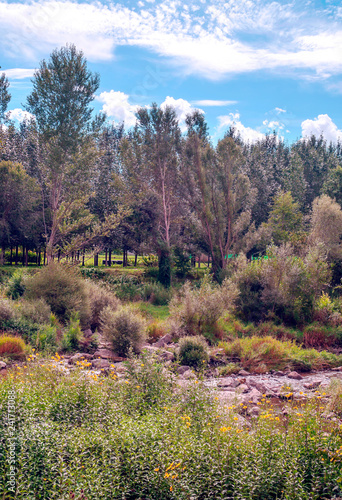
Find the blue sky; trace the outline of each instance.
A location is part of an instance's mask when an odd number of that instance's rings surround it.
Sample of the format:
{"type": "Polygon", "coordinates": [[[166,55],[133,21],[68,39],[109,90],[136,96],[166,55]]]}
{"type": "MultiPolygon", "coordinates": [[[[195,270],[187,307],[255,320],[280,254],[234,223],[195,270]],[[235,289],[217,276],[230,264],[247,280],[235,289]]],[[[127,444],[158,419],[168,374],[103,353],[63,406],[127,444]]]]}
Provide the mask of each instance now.
{"type": "Polygon", "coordinates": [[[134,125],[137,106],[147,106],[154,101],[161,105],[175,105],[181,124],[186,114],[194,108],[204,110],[214,141],[222,136],[233,122],[244,138],[253,141],[274,130],[288,142],[313,133],[319,136],[322,132],[328,141],[342,140],[342,6],[339,1],[310,0],[306,1],[215,0],[130,0],[120,3],[105,1],[0,1],[0,22],[1,32],[0,65],[9,77],[12,96],[10,106],[12,118],[21,120],[24,115],[22,109],[31,87],[31,77],[40,60],[48,57],[53,49],[67,43],[74,43],[87,57],[90,69],[101,73],[101,86],[96,97],[95,108],[106,111],[109,119],[118,122],[124,120],[127,127],[134,125]]]}

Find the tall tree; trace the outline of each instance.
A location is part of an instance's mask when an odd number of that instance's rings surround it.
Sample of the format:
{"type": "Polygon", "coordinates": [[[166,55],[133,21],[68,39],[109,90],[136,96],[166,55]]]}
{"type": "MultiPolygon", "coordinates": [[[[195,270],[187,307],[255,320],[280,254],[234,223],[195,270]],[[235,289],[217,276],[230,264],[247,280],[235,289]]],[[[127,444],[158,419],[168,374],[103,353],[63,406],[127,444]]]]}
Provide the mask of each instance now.
{"type": "Polygon", "coordinates": [[[9,84],[8,78],[7,78],[5,73],[0,74],[0,124],[4,121],[7,108],[11,98],[11,94],[8,92],[9,84]]]}
{"type": "MultiPolygon", "coordinates": [[[[60,239],[60,231],[62,224],[64,237],[67,231],[65,223],[69,220],[75,210],[79,212],[80,204],[85,204],[90,194],[90,185],[89,180],[95,164],[96,152],[94,134],[103,123],[103,116],[93,118],[93,110],[90,105],[99,86],[99,76],[89,71],[87,67],[87,62],[82,52],[77,50],[74,45],[68,45],[58,50],[53,51],[48,61],[43,60],[34,75],[32,93],[28,96],[26,109],[35,116],[38,130],[46,149],[46,157],[42,167],[42,179],[48,188],[51,216],[51,224],[46,229],[47,249],[48,261],[52,258],[57,244],[60,239]]],[[[71,230],[75,232],[75,221],[71,222],[71,230]]],[[[80,224],[85,223],[81,219],[80,224]]]]}

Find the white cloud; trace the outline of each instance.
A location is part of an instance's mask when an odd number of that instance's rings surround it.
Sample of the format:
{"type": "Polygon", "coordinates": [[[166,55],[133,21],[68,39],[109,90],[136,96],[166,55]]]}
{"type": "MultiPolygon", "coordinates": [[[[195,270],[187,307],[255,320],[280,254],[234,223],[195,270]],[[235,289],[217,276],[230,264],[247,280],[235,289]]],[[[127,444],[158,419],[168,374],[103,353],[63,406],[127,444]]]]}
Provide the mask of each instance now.
{"type": "Polygon", "coordinates": [[[96,99],[103,103],[102,111],[106,113],[110,117],[119,122],[124,122],[126,127],[130,127],[135,125],[136,121],[135,114],[139,108],[139,105],[134,105],[129,103],[129,96],[121,91],[116,91],[112,90],[109,92],[102,92],[96,99]]]}
{"type": "Polygon", "coordinates": [[[186,74],[199,74],[209,79],[216,79],[229,75],[259,70],[300,70],[303,77],[324,79],[342,72],[342,27],[338,17],[332,25],[328,12],[316,8],[314,17],[309,6],[299,5],[295,2],[284,4],[279,1],[266,2],[262,0],[209,0],[203,3],[199,0],[194,0],[190,7],[179,0],[163,0],[157,4],[150,0],[144,5],[140,0],[140,9],[131,9],[117,3],[84,2],[51,0],[25,2],[0,0],[0,14],[2,29],[2,51],[8,55],[16,55],[36,59],[38,54],[44,54],[59,45],[71,42],[84,51],[90,61],[105,61],[113,58],[115,46],[136,46],[146,48],[160,55],[167,57],[170,62],[186,74]]]}
{"type": "Polygon", "coordinates": [[[35,70],[34,69],[24,68],[10,68],[12,69],[3,70],[3,71],[9,79],[18,80],[16,79],[21,79],[32,78],[35,70]]]}
{"type": "Polygon", "coordinates": [[[275,110],[277,114],[286,113],[286,110],[278,107],[276,107],[275,110]]]}
{"type": "Polygon", "coordinates": [[[228,128],[231,126],[234,126],[241,136],[243,140],[253,143],[264,138],[266,136],[257,130],[244,126],[240,120],[240,116],[239,113],[231,113],[228,115],[218,117],[219,123],[219,128],[218,126],[219,131],[223,129],[228,128]]]}
{"type": "Polygon", "coordinates": [[[15,109],[8,111],[8,113],[7,114],[9,119],[18,121],[20,123],[24,121],[25,120],[29,120],[33,118],[34,120],[34,115],[20,108],[15,108],[15,109]]]}
{"type": "MultiPolygon", "coordinates": [[[[186,129],[185,123],[185,119],[187,115],[194,111],[195,108],[186,100],[180,98],[175,100],[173,97],[167,96],[165,100],[160,107],[164,110],[166,106],[170,106],[174,108],[182,131],[186,129]]],[[[199,111],[203,112],[200,108],[199,111]]]]}
{"type": "Polygon", "coordinates": [[[206,99],[208,100],[199,100],[193,101],[193,104],[200,106],[207,107],[226,106],[237,104],[237,101],[229,100],[212,100],[206,99]]]}
{"type": "Polygon", "coordinates": [[[320,114],[317,118],[304,120],[301,125],[302,129],[302,138],[309,137],[314,134],[317,138],[322,135],[328,142],[333,142],[342,141],[342,130],[339,130],[337,126],[327,114],[320,114]]]}

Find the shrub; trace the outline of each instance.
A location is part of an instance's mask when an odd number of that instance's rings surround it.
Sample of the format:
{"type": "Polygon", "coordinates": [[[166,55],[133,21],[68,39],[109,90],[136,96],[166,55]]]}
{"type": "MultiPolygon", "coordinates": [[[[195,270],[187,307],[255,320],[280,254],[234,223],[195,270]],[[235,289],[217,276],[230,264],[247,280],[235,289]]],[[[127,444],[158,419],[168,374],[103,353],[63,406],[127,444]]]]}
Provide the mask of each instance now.
{"type": "Polygon", "coordinates": [[[229,363],[224,366],[219,367],[218,370],[220,376],[225,376],[233,374],[238,373],[241,369],[240,365],[236,363],[229,363]]]}
{"type": "Polygon", "coordinates": [[[36,348],[40,351],[44,351],[46,353],[54,353],[58,349],[57,340],[57,330],[56,326],[52,325],[44,325],[39,328],[34,340],[36,348]]]}
{"type": "Polygon", "coordinates": [[[180,278],[184,278],[190,273],[191,269],[191,257],[188,252],[186,252],[182,249],[179,247],[175,247],[174,252],[174,263],[176,272],[176,276],[180,278]]]}
{"type": "Polygon", "coordinates": [[[178,354],[180,363],[183,365],[187,365],[193,367],[197,369],[204,366],[202,365],[209,360],[208,346],[204,338],[200,336],[188,336],[180,339],[179,346],[179,352],[178,354]]]}
{"type": "Polygon", "coordinates": [[[146,324],[144,318],[129,306],[124,306],[115,311],[108,307],[102,311],[100,318],[101,318],[101,324],[102,332],[106,339],[111,343],[114,350],[119,356],[127,356],[131,348],[136,353],[140,352],[142,344],[146,338],[146,324]]]}
{"type": "Polygon", "coordinates": [[[4,299],[0,299],[0,327],[1,327],[10,321],[14,319],[15,315],[15,311],[14,311],[12,303],[8,300],[4,299]]]}
{"type": "Polygon", "coordinates": [[[148,342],[150,343],[154,343],[166,334],[166,330],[164,324],[159,321],[156,320],[154,321],[148,325],[147,329],[148,335],[148,342]]]}
{"type": "Polygon", "coordinates": [[[335,378],[331,380],[331,383],[327,391],[330,396],[330,399],[328,405],[328,411],[336,413],[341,419],[342,417],[342,381],[335,378]]]}
{"type": "Polygon", "coordinates": [[[14,336],[0,336],[0,356],[13,357],[21,357],[25,354],[26,346],[24,341],[22,338],[14,336]]]}
{"type": "Polygon", "coordinates": [[[107,289],[89,281],[87,284],[87,292],[89,299],[91,314],[89,323],[90,327],[93,331],[100,328],[100,317],[101,313],[105,308],[109,306],[112,310],[116,310],[120,302],[118,298],[112,293],[107,289]]]}
{"type": "Polygon", "coordinates": [[[80,328],[80,321],[76,313],[70,319],[69,325],[63,335],[62,344],[62,348],[67,351],[76,350],[82,337],[82,332],[80,328]]]}
{"type": "Polygon", "coordinates": [[[160,251],[158,266],[159,271],[158,272],[158,280],[165,288],[169,288],[171,284],[171,258],[169,249],[163,247],[160,251]]]}
{"type": "Polygon", "coordinates": [[[26,286],[27,274],[21,269],[17,269],[13,274],[9,280],[6,291],[7,296],[15,300],[22,296],[26,290],[26,286]]]}
{"type": "Polygon", "coordinates": [[[62,265],[54,263],[51,263],[27,281],[26,297],[33,300],[44,299],[51,308],[52,312],[64,323],[69,320],[73,312],[78,312],[81,325],[86,326],[89,320],[90,312],[89,301],[85,283],[74,268],[67,268],[62,265]]]}
{"type": "Polygon", "coordinates": [[[320,323],[314,323],[309,325],[304,329],[303,334],[303,342],[305,347],[324,348],[333,346],[338,345],[341,340],[342,342],[341,327],[334,328],[324,325],[320,323]]]}
{"type": "Polygon", "coordinates": [[[19,305],[19,313],[24,321],[35,324],[41,324],[48,323],[50,319],[51,314],[51,310],[50,306],[46,303],[44,299],[39,299],[35,301],[22,300],[19,305]]]}
{"type": "Polygon", "coordinates": [[[178,295],[170,301],[170,315],[172,320],[178,323],[180,330],[191,335],[211,333],[217,326],[217,322],[225,310],[231,307],[236,297],[236,287],[226,280],[221,286],[211,284],[210,277],[206,276],[203,280],[199,288],[192,288],[189,282],[186,282],[178,295]]]}
{"type": "Polygon", "coordinates": [[[170,300],[172,295],[170,289],[167,289],[158,283],[151,283],[146,285],[142,288],[141,295],[141,299],[148,301],[154,305],[167,305],[170,300]]]}
{"type": "Polygon", "coordinates": [[[151,254],[147,256],[143,256],[142,259],[144,266],[149,267],[157,267],[158,263],[158,257],[152,254],[151,254]]]}

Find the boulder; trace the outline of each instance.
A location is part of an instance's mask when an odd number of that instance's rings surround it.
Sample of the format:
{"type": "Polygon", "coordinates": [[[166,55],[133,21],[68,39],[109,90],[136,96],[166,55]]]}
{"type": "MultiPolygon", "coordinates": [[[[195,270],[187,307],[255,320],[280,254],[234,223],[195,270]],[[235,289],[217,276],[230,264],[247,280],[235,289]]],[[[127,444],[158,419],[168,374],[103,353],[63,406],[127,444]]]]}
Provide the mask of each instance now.
{"type": "Polygon", "coordinates": [[[89,360],[90,360],[94,357],[90,354],[86,353],[77,353],[68,359],[70,364],[75,364],[78,362],[89,360]]]}
{"type": "Polygon", "coordinates": [[[232,377],[227,377],[218,382],[217,387],[220,388],[224,388],[222,389],[229,387],[234,388],[238,386],[239,385],[239,381],[232,377]]]}
{"type": "Polygon", "coordinates": [[[182,374],[183,378],[187,380],[191,379],[195,379],[197,378],[193,371],[192,370],[188,370],[182,374]]]}
{"type": "Polygon", "coordinates": [[[93,336],[94,334],[91,329],[88,329],[83,332],[83,336],[86,338],[89,338],[93,336]]]}
{"type": "Polygon", "coordinates": [[[161,352],[160,351],[159,358],[160,360],[165,361],[173,361],[175,356],[173,355],[175,354],[169,351],[165,350],[161,352]]]}
{"type": "Polygon", "coordinates": [[[94,354],[94,358],[97,358],[108,359],[114,362],[120,362],[125,360],[125,358],[119,356],[114,352],[108,349],[98,349],[94,354]]]}
{"type": "Polygon", "coordinates": [[[108,360],[104,359],[94,359],[92,362],[92,367],[98,369],[105,369],[110,367],[110,364],[108,360]]]}
{"type": "Polygon", "coordinates": [[[287,376],[288,378],[296,380],[300,380],[304,378],[298,373],[299,372],[293,371],[287,374],[287,376]]]}
{"type": "Polygon", "coordinates": [[[240,376],[244,376],[242,377],[248,376],[251,374],[245,370],[244,371],[243,369],[239,371],[238,374],[240,376]]]}
{"type": "Polygon", "coordinates": [[[156,342],[152,345],[155,347],[163,347],[168,344],[171,343],[172,337],[170,334],[167,334],[162,337],[156,342]]]}
{"type": "Polygon", "coordinates": [[[311,381],[313,382],[304,383],[303,386],[304,388],[309,390],[314,389],[320,386],[321,385],[321,381],[311,381]]]}
{"type": "Polygon", "coordinates": [[[186,371],[190,370],[190,367],[185,365],[184,365],[177,367],[177,372],[181,375],[185,373],[186,371]]]}
{"type": "Polygon", "coordinates": [[[5,362],[1,361],[0,362],[0,371],[2,369],[6,369],[7,366],[5,362]]]}
{"type": "Polygon", "coordinates": [[[246,404],[251,402],[253,404],[257,404],[262,397],[262,393],[255,388],[254,388],[244,396],[243,402],[246,404]]]}

